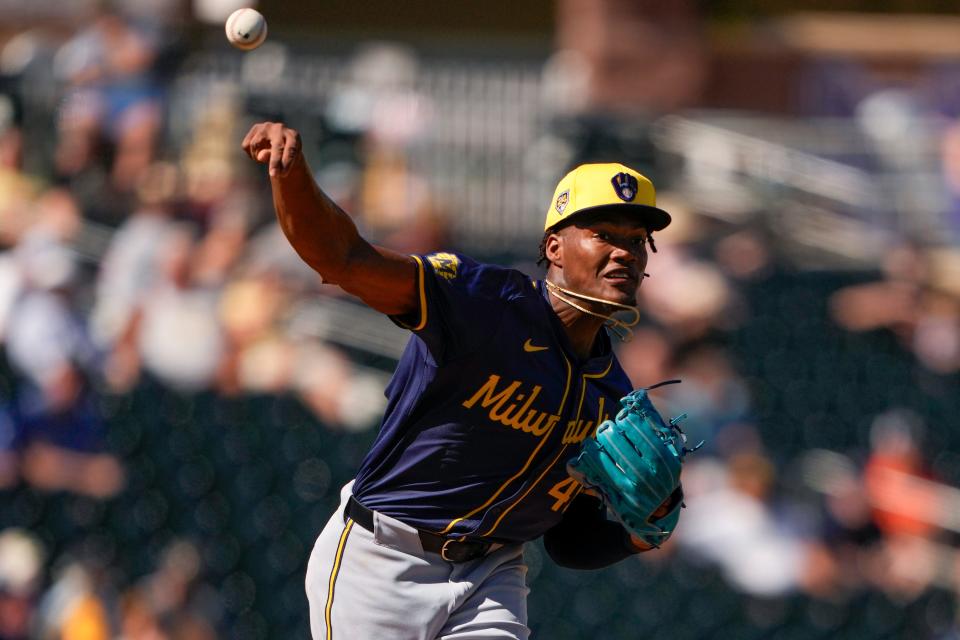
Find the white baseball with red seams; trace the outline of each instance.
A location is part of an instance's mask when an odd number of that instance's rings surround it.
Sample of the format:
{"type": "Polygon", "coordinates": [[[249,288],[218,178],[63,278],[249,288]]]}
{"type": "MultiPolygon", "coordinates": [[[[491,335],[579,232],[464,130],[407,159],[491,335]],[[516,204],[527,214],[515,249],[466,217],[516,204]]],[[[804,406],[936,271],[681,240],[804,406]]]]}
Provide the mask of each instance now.
{"type": "Polygon", "coordinates": [[[228,18],[225,24],[225,31],[227,38],[232,45],[242,50],[248,51],[256,48],[264,42],[267,36],[267,24],[263,15],[254,9],[250,8],[242,8],[233,12],[228,18]]]}

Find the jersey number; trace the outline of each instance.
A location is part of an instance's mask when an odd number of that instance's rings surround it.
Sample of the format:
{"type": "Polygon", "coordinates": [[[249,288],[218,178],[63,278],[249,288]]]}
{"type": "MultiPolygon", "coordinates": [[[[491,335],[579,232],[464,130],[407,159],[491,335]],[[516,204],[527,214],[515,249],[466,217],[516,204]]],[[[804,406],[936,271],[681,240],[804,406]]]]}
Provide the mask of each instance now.
{"type": "Polygon", "coordinates": [[[556,502],[551,507],[552,511],[561,511],[565,509],[567,504],[580,490],[581,486],[577,481],[569,477],[554,485],[547,493],[552,497],[556,498],[556,502]]]}

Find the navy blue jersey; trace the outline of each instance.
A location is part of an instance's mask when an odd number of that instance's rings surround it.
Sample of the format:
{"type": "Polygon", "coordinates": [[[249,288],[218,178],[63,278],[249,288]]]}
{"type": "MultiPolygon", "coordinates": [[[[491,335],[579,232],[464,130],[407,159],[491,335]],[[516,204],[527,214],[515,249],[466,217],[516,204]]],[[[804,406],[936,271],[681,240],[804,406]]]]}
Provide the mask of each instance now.
{"type": "Polygon", "coordinates": [[[558,522],[580,487],[566,472],[565,463],[601,422],[617,412],[619,399],[630,391],[630,382],[613,355],[607,334],[601,331],[591,359],[578,363],[562,325],[547,299],[544,285],[514,270],[479,263],[449,252],[417,257],[420,309],[414,316],[393,319],[414,331],[386,392],[388,404],[379,435],[361,465],[353,490],[360,503],[421,529],[449,535],[479,536],[505,542],[534,540],[558,522]]]}

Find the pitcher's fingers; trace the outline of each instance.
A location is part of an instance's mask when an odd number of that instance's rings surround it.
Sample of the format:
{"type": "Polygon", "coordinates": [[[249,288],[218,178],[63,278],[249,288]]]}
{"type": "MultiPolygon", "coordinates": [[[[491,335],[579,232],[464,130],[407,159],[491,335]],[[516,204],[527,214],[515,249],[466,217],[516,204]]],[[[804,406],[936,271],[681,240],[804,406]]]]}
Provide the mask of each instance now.
{"type": "Polygon", "coordinates": [[[278,174],[280,169],[283,152],[283,148],[284,140],[282,135],[277,135],[275,131],[270,137],[270,148],[269,171],[269,176],[274,176],[278,174]]]}
{"type": "Polygon", "coordinates": [[[247,150],[248,155],[253,159],[259,162],[266,162],[269,158],[270,146],[270,142],[266,137],[261,134],[257,134],[251,141],[247,150]]]}
{"type": "Polygon", "coordinates": [[[299,150],[299,145],[296,133],[290,129],[284,132],[285,141],[281,161],[281,172],[285,175],[289,170],[299,150]]]}
{"type": "Polygon", "coordinates": [[[255,144],[255,140],[260,134],[261,125],[257,124],[257,125],[252,126],[245,136],[241,144],[241,146],[246,154],[252,159],[256,159],[257,152],[255,144]]]}

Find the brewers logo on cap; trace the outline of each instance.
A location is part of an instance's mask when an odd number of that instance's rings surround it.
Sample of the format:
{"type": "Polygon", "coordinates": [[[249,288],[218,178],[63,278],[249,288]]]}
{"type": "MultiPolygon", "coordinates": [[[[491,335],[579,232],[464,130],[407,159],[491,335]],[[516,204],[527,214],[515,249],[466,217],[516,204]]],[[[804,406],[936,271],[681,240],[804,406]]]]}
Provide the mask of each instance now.
{"type": "Polygon", "coordinates": [[[627,202],[632,202],[638,193],[638,183],[636,177],[624,172],[619,172],[612,179],[612,183],[619,198],[627,202]]]}
{"type": "Polygon", "coordinates": [[[598,211],[612,206],[622,212],[635,215],[649,231],[658,231],[666,227],[671,221],[670,214],[657,207],[655,189],[650,180],[635,170],[620,163],[589,163],[580,165],[565,175],[557,185],[547,210],[544,225],[545,232],[559,224],[566,224],[572,219],[588,211],[598,211]]]}

